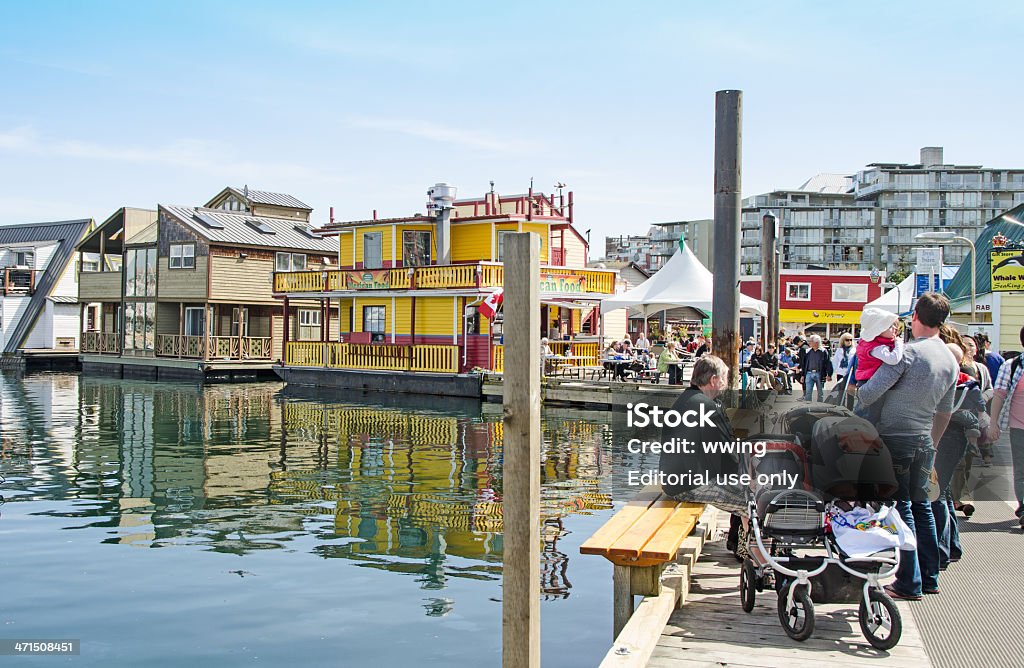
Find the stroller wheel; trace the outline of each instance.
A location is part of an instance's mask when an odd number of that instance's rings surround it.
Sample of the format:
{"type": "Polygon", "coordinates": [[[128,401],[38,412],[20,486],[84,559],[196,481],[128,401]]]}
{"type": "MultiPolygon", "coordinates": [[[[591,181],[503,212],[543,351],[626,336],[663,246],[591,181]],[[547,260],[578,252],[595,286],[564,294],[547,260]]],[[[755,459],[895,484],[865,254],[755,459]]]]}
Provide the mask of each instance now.
{"type": "Polygon", "coordinates": [[[793,588],[793,600],[790,606],[787,601],[789,588],[788,584],[779,590],[778,605],[778,615],[782,626],[787,635],[796,641],[804,641],[812,635],[814,628],[814,612],[813,605],[808,594],[806,586],[798,585],[793,588]]]}
{"type": "Polygon", "coordinates": [[[749,558],[744,560],[742,567],[740,578],[740,592],[742,607],[744,612],[751,613],[755,605],[756,589],[755,589],[758,578],[752,562],[749,558]]]}
{"type": "Polygon", "coordinates": [[[870,592],[870,601],[861,600],[859,608],[859,622],[863,635],[874,648],[881,650],[888,650],[896,646],[900,639],[902,631],[902,622],[900,612],[891,598],[882,591],[873,588],[870,592]]]}

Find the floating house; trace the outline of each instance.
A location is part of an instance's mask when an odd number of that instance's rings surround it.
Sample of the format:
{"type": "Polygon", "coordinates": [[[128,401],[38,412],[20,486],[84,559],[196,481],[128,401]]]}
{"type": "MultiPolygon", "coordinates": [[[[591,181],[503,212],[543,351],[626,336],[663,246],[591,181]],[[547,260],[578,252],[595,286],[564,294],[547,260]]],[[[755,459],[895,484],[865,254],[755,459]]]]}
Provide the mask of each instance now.
{"type": "Polygon", "coordinates": [[[5,366],[21,366],[30,360],[52,361],[66,355],[73,361],[79,349],[79,316],[75,264],[75,248],[94,223],[90,218],[58,222],[14,225],[0,227],[0,346],[5,366]]]}
{"type": "Polygon", "coordinates": [[[466,375],[475,370],[503,371],[502,323],[500,314],[492,321],[479,312],[484,299],[504,287],[504,237],[510,233],[533,232],[541,239],[541,329],[536,336],[551,338],[555,352],[571,351],[579,365],[597,364],[603,325],[597,308],[602,298],[616,291],[616,271],[586,269],[587,242],[573,225],[573,198],[533,193],[501,197],[493,191],[476,199],[456,199],[455,187],[439,183],[428,190],[427,213],[404,217],[333,222],[318,231],[334,239],[339,266],[325,271],[276,271],[273,294],[282,300],[286,324],[295,318],[294,300],[317,300],[325,311],[337,309],[340,315],[337,336],[325,336],[318,342],[290,339],[291,326],[284,327],[283,365],[275,370],[288,382],[397,391],[444,392],[461,396],[479,396],[479,376],[466,375]]]}
{"type": "MultiPolygon", "coordinates": [[[[144,377],[213,378],[239,379],[272,374],[272,362],[284,356],[279,343],[285,339],[282,304],[272,296],[273,272],[333,269],[337,243],[314,232],[309,223],[311,208],[290,195],[227,187],[202,207],[158,205],[156,212],[124,208],[115,213],[78,246],[81,262],[79,301],[84,309],[81,358],[83,370],[144,377]]],[[[318,339],[327,333],[332,319],[313,302],[297,301],[298,316],[290,324],[289,340],[318,339]]]]}

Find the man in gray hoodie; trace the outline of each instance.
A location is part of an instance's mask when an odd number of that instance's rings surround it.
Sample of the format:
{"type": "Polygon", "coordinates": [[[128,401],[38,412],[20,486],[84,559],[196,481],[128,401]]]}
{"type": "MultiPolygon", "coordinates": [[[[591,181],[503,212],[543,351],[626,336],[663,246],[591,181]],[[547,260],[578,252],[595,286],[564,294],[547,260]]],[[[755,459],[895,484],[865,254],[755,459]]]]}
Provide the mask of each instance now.
{"type": "Polygon", "coordinates": [[[938,594],[939,552],[934,518],[928,497],[929,481],[935,458],[935,447],[946,428],[952,412],[958,365],[952,354],[938,336],[939,327],[949,315],[949,304],[945,297],[935,293],[926,293],[917,300],[912,321],[914,340],[906,345],[902,361],[895,365],[884,364],[856,391],[861,402],[868,405],[884,400],[876,427],[891,454],[898,484],[897,509],[917,538],[917,553],[904,551],[894,584],[886,587],[886,591],[895,598],[918,600],[922,594],[938,594]]]}

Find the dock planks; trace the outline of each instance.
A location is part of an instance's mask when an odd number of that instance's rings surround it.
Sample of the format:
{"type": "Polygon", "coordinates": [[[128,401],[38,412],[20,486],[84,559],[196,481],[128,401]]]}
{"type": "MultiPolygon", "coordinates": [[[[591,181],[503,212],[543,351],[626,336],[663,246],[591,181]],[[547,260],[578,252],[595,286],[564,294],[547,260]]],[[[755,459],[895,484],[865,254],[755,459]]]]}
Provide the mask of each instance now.
{"type": "Polygon", "coordinates": [[[861,634],[857,618],[857,606],[850,604],[815,605],[816,623],[814,635],[803,643],[790,640],[782,629],[777,617],[775,592],[758,592],[756,609],[750,614],[744,613],[740,605],[738,592],[739,564],[725,549],[723,540],[707,544],[695,567],[686,604],[672,614],[647,665],[652,668],[696,668],[704,666],[746,668],[794,668],[798,666],[827,664],[831,668],[863,668],[870,666],[931,667],[921,635],[916,627],[907,603],[899,603],[903,621],[903,634],[900,643],[888,653],[871,648],[861,634]]]}

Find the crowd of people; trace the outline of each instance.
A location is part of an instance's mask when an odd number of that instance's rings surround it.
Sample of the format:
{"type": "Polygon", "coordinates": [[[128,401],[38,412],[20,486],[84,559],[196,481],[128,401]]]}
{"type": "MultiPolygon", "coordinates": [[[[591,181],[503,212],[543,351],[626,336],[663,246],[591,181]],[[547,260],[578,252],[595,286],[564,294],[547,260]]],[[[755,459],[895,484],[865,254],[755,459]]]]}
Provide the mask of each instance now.
{"type": "MultiPolygon", "coordinates": [[[[969,518],[975,510],[971,493],[977,466],[991,466],[993,444],[1009,429],[1017,521],[1024,530],[1024,384],[1019,382],[1024,372],[1021,356],[1007,361],[993,351],[987,335],[965,336],[946,323],[951,309],[945,297],[931,292],[918,298],[910,323],[911,337],[904,344],[899,318],[888,312],[866,309],[862,315],[860,340],[844,333],[829,352],[816,335],[771,342],[763,351],[756,341],[746,341],[740,356],[741,368],[759,385],[787,392],[795,381],[803,384],[803,400],[825,399],[825,383],[836,377],[843,392],[831,395],[834,402],[847,404],[874,426],[891,457],[898,490],[893,498],[903,521],[916,537],[914,551],[905,550],[894,582],[885,588],[892,598],[912,600],[940,593],[939,573],[965,556],[959,537],[958,512],[969,518]]],[[[728,369],[720,358],[706,353],[694,366],[690,387],[676,404],[680,406],[713,400],[725,387],[728,369]]],[[[740,499],[723,489],[665,489],[677,498],[707,502],[734,513],[744,513],[740,499]]],[[[676,455],[662,455],[662,471],[692,469],[696,462],[676,455]]],[[[713,462],[717,468],[728,467],[730,463],[713,462]]],[[[1019,334],[1024,348],[1024,326],[1019,334]]],[[[722,412],[717,419],[727,422],[722,412]]]]}

